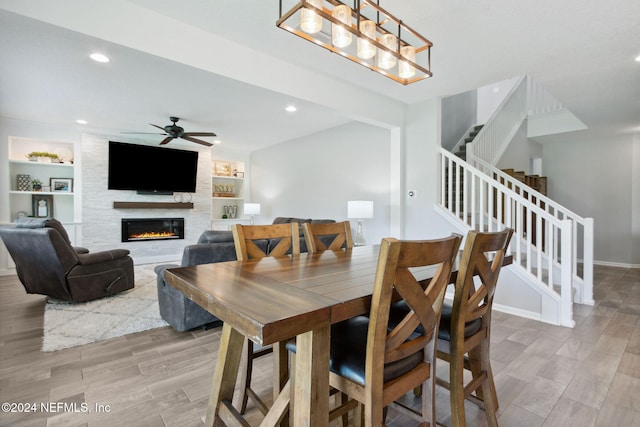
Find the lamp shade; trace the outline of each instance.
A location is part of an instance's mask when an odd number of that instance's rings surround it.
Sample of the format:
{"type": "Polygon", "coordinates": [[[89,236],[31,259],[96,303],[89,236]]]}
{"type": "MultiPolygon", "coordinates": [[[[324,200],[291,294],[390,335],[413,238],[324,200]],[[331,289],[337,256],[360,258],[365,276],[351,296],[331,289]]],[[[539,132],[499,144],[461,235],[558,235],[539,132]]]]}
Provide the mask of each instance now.
{"type": "Polygon", "coordinates": [[[247,215],[260,215],[260,213],[261,207],[259,203],[245,203],[244,206],[244,214],[247,215]]]}
{"type": "Polygon", "coordinates": [[[374,206],[373,201],[348,201],[348,218],[361,219],[373,218],[374,206]]]}

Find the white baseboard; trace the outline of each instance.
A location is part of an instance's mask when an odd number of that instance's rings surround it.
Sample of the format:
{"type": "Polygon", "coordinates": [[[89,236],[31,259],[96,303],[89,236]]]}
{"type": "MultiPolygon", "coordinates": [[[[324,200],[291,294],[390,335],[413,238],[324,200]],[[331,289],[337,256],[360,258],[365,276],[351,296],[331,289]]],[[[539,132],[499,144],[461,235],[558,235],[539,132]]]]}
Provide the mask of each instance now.
{"type": "Polygon", "coordinates": [[[630,268],[635,269],[640,268],[640,264],[636,264],[618,263],[614,262],[598,261],[594,261],[594,265],[609,266],[609,267],[630,268]]]}
{"type": "Polygon", "coordinates": [[[0,269],[0,276],[4,276],[15,275],[17,274],[15,268],[7,268],[5,269],[0,269]]]}

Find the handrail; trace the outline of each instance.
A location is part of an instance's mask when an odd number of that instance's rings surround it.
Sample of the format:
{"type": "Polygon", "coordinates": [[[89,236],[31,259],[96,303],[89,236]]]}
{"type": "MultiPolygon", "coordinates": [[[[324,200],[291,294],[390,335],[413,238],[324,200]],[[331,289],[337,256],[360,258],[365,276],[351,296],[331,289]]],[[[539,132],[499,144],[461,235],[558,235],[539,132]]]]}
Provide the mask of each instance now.
{"type": "MultiPolygon", "coordinates": [[[[531,278],[559,301],[561,309],[560,322],[566,326],[573,326],[572,305],[574,301],[573,283],[576,278],[576,233],[577,215],[565,215],[561,217],[539,205],[537,201],[524,196],[524,190],[515,188],[514,183],[497,180],[446,150],[440,147],[439,152],[441,160],[441,195],[438,204],[462,225],[470,229],[494,231],[504,226],[514,228],[514,234],[510,251],[514,256],[514,264],[525,270],[531,278]]],[[[592,272],[590,280],[587,272],[588,268],[585,263],[583,280],[585,285],[578,298],[587,302],[591,300],[592,272]]],[[[592,228],[589,219],[584,219],[584,240],[589,240],[586,236],[592,228]]]]}

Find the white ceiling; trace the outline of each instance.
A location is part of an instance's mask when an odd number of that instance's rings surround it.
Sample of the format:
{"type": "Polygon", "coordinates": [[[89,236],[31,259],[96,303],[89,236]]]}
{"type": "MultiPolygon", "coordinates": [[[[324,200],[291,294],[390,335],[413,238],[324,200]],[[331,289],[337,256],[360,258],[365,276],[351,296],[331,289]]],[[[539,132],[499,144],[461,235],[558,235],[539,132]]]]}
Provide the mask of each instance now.
{"type": "Polygon", "coordinates": [[[588,132],[607,134],[640,132],[640,64],[633,59],[640,55],[640,1],[618,0],[614,6],[598,0],[530,1],[494,0],[461,1],[409,0],[381,1],[381,5],[431,40],[433,78],[405,87],[277,28],[278,2],[262,0],[115,0],[96,2],[77,0],[0,0],[0,116],[4,117],[65,125],[80,117],[90,121],[86,131],[112,132],[133,131],[154,132],[148,124],[169,125],[168,117],[176,114],[187,131],[215,131],[228,148],[252,150],[312,133],[357,119],[378,120],[363,111],[369,106],[378,110],[459,93],[523,74],[531,75],[591,129],[569,135],[580,139],[588,132]],[[105,51],[113,60],[102,66],[86,58],[93,50],[105,51]],[[295,114],[286,113],[283,108],[293,102],[299,109],[295,114]]]}

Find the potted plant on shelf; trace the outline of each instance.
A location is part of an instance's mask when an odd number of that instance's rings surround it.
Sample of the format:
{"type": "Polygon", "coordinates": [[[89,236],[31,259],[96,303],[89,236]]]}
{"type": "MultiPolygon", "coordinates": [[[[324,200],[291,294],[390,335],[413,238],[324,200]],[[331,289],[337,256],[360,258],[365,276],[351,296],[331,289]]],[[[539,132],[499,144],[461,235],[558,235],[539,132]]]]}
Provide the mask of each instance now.
{"type": "Polygon", "coordinates": [[[25,155],[30,161],[34,161],[42,163],[59,163],[60,161],[59,157],[56,153],[43,152],[39,152],[35,151],[25,155]]]}
{"type": "Polygon", "coordinates": [[[41,191],[42,189],[42,181],[38,180],[39,179],[35,179],[31,181],[33,191],[41,191]]]}

